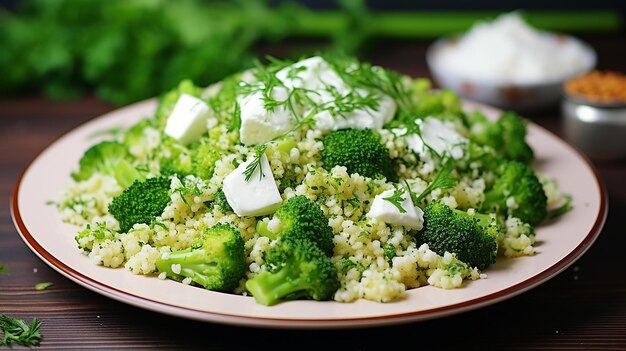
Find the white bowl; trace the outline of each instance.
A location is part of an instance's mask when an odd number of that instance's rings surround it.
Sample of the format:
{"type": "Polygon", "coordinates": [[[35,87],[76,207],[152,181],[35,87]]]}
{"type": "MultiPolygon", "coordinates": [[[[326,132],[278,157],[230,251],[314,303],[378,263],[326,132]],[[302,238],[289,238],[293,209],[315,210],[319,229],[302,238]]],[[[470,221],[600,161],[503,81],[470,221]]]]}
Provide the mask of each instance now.
{"type": "Polygon", "coordinates": [[[595,69],[597,59],[595,50],[591,46],[572,36],[551,34],[557,44],[562,44],[571,41],[579,43],[588,53],[590,58],[588,67],[557,80],[551,80],[529,83],[519,83],[486,79],[480,80],[464,77],[448,70],[438,61],[437,55],[444,46],[454,45],[458,41],[458,37],[452,37],[437,39],[426,51],[426,61],[435,82],[440,88],[448,88],[465,98],[481,102],[504,109],[525,111],[556,106],[561,102],[563,85],[566,80],[595,69]]]}

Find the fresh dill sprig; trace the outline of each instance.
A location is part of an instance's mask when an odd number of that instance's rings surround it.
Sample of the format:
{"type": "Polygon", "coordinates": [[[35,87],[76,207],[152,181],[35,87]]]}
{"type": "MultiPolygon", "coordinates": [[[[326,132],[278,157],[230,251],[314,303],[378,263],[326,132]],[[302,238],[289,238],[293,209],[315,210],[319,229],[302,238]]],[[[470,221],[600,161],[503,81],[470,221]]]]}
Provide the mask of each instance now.
{"type": "Polygon", "coordinates": [[[234,111],[233,112],[229,123],[227,129],[228,132],[238,131],[241,127],[241,111],[239,103],[235,103],[234,111]]]}
{"type": "Polygon", "coordinates": [[[402,197],[405,193],[405,189],[400,188],[396,188],[391,196],[383,198],[383,200],[385,200],[389,202],[393,205],[398,209],[400,213],[405,213],[408,211],[402,206],[402,202],[406,201],[404,197],[402,197]]]}
{"type": "Polygon", "coordinates": [[[410,90],[404,83],[401,75],[392,71],[366,63],[360,62],[353,58],[342,55],[332,55],[322,54],[325,60],[329,63],[344,82],[349,86],[356,88],[360,88],[373,89],[393,98],[399,106],[401,110],[410,111],[414,109],[410,90]]]}
{"type": "Polygon", "coordinates": [[[346,114],[361,109],[365,109],[378,110],[380,103],[379,104],[380,96],[372,91],[364,95],[360,94],[357,90],[353,89],[346,93],[342,93],[334,86],[330,85],[326,85],[325,88],[328,93],[332,96],[332,99],[325,103],[319,105],[317,110],[329,112],[333,118],[339,117],[346,118],[346,114]]]}
{"type": "Polygon", "coordinates": [[[250,181],[251,177],[255,172],[258,167],[259,170],[259,181],[264,177],[264,173],[261,164],[262,157],[267,147],[267,143],[264,143],[257,146],[253,160],[248,164],[244,172],[245,178],[246,181],[250,181]]]}
{"type": "Polygon", "coordinates": [[[435,178],[426,188],[419,196],[412,197],[413,202],[416,206],[428,195],[435,189],[445,189],[453,187],[457,184],[457,180],[451,177],[450,174],[453,168],[452,165],[452,160],[450,157],[443,165],[442,169],[439,172],[435,178]]]}
{"type": "Polygon", "coordinates": [[[35,318],[31,322],[30,326],[23,321],[15,318],[4,315],[0,315],[0,329],[4,335],[0,341],[0,346],[6,346],[11,347],[14,345],[19,345],[28,347],[33,346],[39,346],[42,339],[43,338],[39,331],[41,324],[42,323],[35,318]]]}
{"type": "Polygon", "coordinates": [[[265,66],[258,60],[255,61],[255,67],[253,73],[257,82],[250,83],[246,82],[240,82],[237,91],[237,95],[242,95],[247,96],[261,92],[265,111],[274,112],[277,108],[282,107],[289,111],[292,116],[296,121],[300,119],[299,115],[298,106],[312,105],[315,109],[316,105],[310,95],[319,95],[319,93],[306,88],[296,87],[288,88],[275,74],[283,69],[288,68],[287,77],[293,79],[300,78],[296,75],[307,68],[303,66],[295,67],[290,67],[294,62],[282,60],[269,56],[266,59],[270,62],[265,66]],[[276,99],[274,90],[278,88],[284,89],[287,95],[284,99],[276,99]]]}

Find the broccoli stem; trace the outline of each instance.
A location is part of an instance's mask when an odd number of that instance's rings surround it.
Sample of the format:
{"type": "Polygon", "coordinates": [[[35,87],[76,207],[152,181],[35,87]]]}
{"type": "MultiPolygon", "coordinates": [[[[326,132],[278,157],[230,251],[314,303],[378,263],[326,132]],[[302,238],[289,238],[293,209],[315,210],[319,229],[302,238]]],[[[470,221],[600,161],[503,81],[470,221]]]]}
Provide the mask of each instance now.
{"type": "Polygon", "coordinates": [[[210,260],[210,256],[202,249],[187,249],[168,254],[167,258],[157,262],[157,267],[159,271],[166,272],[168,276],[176,278],[185,277],[191,278],[194,282],[205,287],[209,286],[213,277],[219,274],[218,263],[210,260]],[[182,267],[179,273],[175,273],[171,266],[176,264],[178,264],[182,267]]]}
{"type": "Polygon", "coordinates": [[[272,240],[277,238],[278,237],[277,233],[275,233],[271,232],[268,228],[268,223],[261,220],[257,222],[256,229],[259,235],[270,238],[272,240]]]}
{"type": "Polygon", "coordinates": [[[246,282],[246,287],[258,303],[268,306],[272,305],[289,296],[294,297],[297,292],[307,288],[306,283],[295,274],[287,266],[276,272],[264,272],[252,279],[246,282]]]}
{"type": "Polygon", "coordinates": [[[135,180],[143,180],[145,179],[139,171],[129,162],[125,160],[121,160],[115,168],[114,172],[114,176],[117,182],[121,187],[125,189],[129,187],[135,180]]]}
{"type": "Polygon", "coordinates": [[[286,155],[289,155],[291,151],[297,144],[295,140],[290,138],[286,139],[284,139],[279,141],[276,146],[276,149],[282,153],[286,155]]]}

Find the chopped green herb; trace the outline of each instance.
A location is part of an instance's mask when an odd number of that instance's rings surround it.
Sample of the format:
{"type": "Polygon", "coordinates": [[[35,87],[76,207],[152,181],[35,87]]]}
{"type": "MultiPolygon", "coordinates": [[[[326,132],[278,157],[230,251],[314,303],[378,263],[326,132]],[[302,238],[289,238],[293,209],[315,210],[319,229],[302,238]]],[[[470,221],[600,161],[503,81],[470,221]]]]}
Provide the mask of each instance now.
{"type": "Polygon", "coordinates": [[[456,185],[457,181],[450,176],[452,169],[452,159],[448,159],[444,164],[442,168],[435,178],[419,196],[414,196],[415,194],[411,192],[413,202],[416,206],[429,194],[436,189],[445,189],[450,188],[456,185]]]}
{"type": "Polygon", "coordinates": [[[405,190],[401,188],[396,188],[391,196],[384,198],[383,199],[389,202],[395,206],[400,212],[401,213],[407,213],[406,209],[402,206],[402,201],[403,203],[406,199],[401,196],[405,194],[405,190]]]}
{"type": "Polygon", "coordinates": [[[28,347],[33,346],[39,346],[42,339],[43,338],[39,331],[41,324],[42,323],[35,318],[31,322],[30,326],[23,321],[15,318],[4,315],[0,315],[0,329],[4,334],[0,342],[0,346],[6,346],[11,347],[14,345],[19,345],[28,347]]]}
{"type": "Polygon", "coordinates": [[[385,257],[387,260],[387,262],[391,262],[392,260],[396,255],[396,248],[392,245],[388,243],[386,243],[383,247],[385,257]]]}
{"type": "Polygon", "coordinates": [[[42,291],[47,289],[53,285],[53,283],[51,282],[42,282],[35,285],[35,290],[38,291],[42,291]]]}
{"type": "Polygon", "coordinates": [[[359,207],[361,203],[359,199],[357,198],[352,198],[345,201],[350,204],[353,208],[357,208],[359,207]]]}
{"type": "Polygon", "coordinates": [[[9,272],[9,271],[1,262],[0,264],[0,274],[8,274],[9,272]]]}

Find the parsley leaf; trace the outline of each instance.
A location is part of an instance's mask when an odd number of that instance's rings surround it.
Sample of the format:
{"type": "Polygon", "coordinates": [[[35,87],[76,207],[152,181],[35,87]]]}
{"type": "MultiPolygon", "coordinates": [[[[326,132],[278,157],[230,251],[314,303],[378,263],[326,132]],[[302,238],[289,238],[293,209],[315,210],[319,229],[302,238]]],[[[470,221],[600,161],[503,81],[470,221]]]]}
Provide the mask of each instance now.
{"type": "Polygon", "coordinates": [[[41,324],[41,322],[34,318],[29,326],[24,321],[4,315],[0,315],[0,329],[4,335],[0,341],[0,346],[8,346],[10,347],[14,345],[29,346],[38,346],[43,338],[39,331],[41,324]]]}
{"type": "Polygon", "coordinates": [[[402,206],[402,202],[406,201],[405,200],[405,198],[401,196],[405,194],[405,190],[400,188],[396,188],[391,196],[382,199],[389,202],[395,206],[399,211],[401,213],[407,213],[406,209],[402,206]]]}
{"type": "Polygon", "coordinates": [[[9,272],[9,271],[1,262],[0,264],[0,274],[8,274],[9,272]]]}

